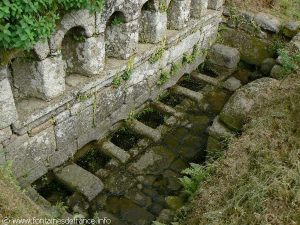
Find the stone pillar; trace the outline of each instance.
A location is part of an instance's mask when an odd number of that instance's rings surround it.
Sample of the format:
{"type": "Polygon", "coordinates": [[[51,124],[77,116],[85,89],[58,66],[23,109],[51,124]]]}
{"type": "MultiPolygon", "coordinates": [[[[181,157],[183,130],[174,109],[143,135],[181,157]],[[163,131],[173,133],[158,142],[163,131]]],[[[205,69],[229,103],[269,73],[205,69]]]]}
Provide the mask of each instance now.
{"type": "Polygon", "coordinates": [[[219,10],[222,8],[224,1],[225,0],[208,0],[208,9],[219,10]]]}
{"type": "Polygon", "coordinates": [[[106,52],[106,56],[109,57],[121,59],[127,59],[133,55],[136,51],[137,43],[138,45],[139,27],[139,20],[135,20],[130,22],[124,22],[126,23],[116,25],[112,24],[106,28],[105,37],[106,52]]]}
{"type": "Polygon", "coordinates": [[[208,0],[191,0],[191,17],[199,19],[206,13],[208,5],[208,0]]]}
{"type": "Polygon", "coordinates": [[[16,59],[12,64],[13,72],[14,85],[18,91],[21,97],[35,97],[40,98],[47,101],[52,99],[63,93],[65,89],[65,77],[64,64],[62,60],[61,56],[52,56],[54,57],[47,58],[41,61],[36,61],[31,59],[21,58],[16,59]]]}
{"type": "Polygon", "coordinates": [[[190,16],[190,12],[191,0],[172,0],[170,3],[168,10],[168,28],[174,30],[179,30],[187,26],[187,22],[189,21],[190,16]]]}
{"type": "Polygon", "coordinates": [[[142,13],[140,32],[140,42],[147,43],[154,43],[152,44],[158,43],[163,40],[166,34],[167,28],[167,14],[166,12],[152,11],[147,11],[145,9],[142,13]]]}
{"type": "Polygon", "coordinates": [[[88,76],[98,74],[104,69],[105,63],[105,45],[104,34],[93,37],[89,38],[88,38],[83,42],[78,44],[76,51],[77,55],[75,60],[77,65],[74,65],[72,61],[74,73],[79,73],[83,75],[88,76]]]}
{"type": "Polygon", "coordinates": [[[11,88],[8,78],[5,78],[0,76],[0,130],[5,128],[9,126],[14,122],[17,120],[17,112],[11,88]]]}

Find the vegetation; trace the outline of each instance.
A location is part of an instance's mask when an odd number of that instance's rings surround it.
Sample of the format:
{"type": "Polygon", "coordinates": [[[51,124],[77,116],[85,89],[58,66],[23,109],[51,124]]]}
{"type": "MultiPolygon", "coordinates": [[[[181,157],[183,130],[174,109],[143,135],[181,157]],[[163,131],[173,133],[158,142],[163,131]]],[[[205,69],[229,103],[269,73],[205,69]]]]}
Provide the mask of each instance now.
{"type": "MultiPolygon", "coordinates": [[[[251,113],[252,120],[245,126],[243,134],[239,137],[230,141],[228,149],[224,157],[214,163],[214,172],[212,176],[206,176],[207,180],[201,183],[192,204],[187,224],[192,225],[197,224],[300,224],[300,207],[299,190],[300,186],[299,159],[300,135],[299,123],[300,103],[300,90],[299,71],[298,73],[287,77],[283,80],[281,85],[277,90],[270,94],[270,99],[266,102],[260,104],[258,108],[251,113]]],[[[197,170],[193,169],[189,173],[201,175],[206,173],[201,170],[204,168],[198,168],[200,172],[196,173],[197,170]]],[[[194,187],[191,185],[193,191],[194,187]]]]}
{"type": "Polygon", "coordinates": [[[56,21],[62,16],[62,12],[79,9],[88,9],[91,11],[98,11],[102,9],[105,0],[31,0],[16,0],[12,1],[8,0],[4,0],[0,2],[0,49],[28,49],[38,42],[38,41],[46,38],[50,36],[54,30],[56,25],[56,21]]]}
{"type": "Polygon", "coordinates": [[[0,222],[5,218],[13,219],[17,219],[21,218],[28,219],[34,216],[38,218],[47,218],[47,217],[42,210],[27,197],[21,190],[12,174],[11,167],[10,162],[8,165],[0,167],[0,204],[1,208],[0,212],[0,222]]]}
{"type": "Polygon", "coordinates": [[[300,2],[297,0],[245,0],[226,0],[226,5],[237,7],[237,8],[250,10],[255,12],[260,11],[265,11],[265,12],[273,14],[273,15],[282,17],[284,19],[300,20],[300,2]]]}
{"type": "Polygon", "coordinates": [[[116,26],[117,26],[121,25],[125,23],[125,19],[123,17],[119,16],[116,16],[112,19],[111,24],[111,25],[116,26]]]}
{"type": "Polygon", "coordinates": [[[191,163],[190,165],[191,167],[184,170],[182,172],[185,176],[182,178],[180,178],[181,184],[183,185],[185,192],[191,196],[193,196],[196,192],[200,184],[208,178],[213,171],[212,166],[212,164],[205,165],[207,166],[191,163]]]}
{"type": "Polygon", "coordinates": [[[153,64],[163,57],[164,52],[165,54],[166,40],[163,40],[160,44],[159,48],[153,53],[149,60],[150,63],[153,64]]]}
{"type": "Polygon", "coordinates": [[[282,66],[282,70],[281,72],[283,77],[295,71],[299,68],[300,64],[300,52],[296,53],[291,53],[287,50],[282,48],[280,49],[278,49],[278,55],[279,55],[282,66]]]}
{"type": "Polygon", "coordinates": [[[157,86],[158,85],[160,86],[164,84],[170,79],[171,75],[169,71],[162,71],[159,79],[157,82],[157,86]]]}

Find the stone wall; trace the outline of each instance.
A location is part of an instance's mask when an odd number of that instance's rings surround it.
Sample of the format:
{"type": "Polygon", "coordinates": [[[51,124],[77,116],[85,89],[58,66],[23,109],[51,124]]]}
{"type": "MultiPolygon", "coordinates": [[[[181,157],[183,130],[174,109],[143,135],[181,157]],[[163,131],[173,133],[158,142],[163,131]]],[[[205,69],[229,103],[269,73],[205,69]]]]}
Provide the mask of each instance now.
{"type": "Polygon", "coordinates": [[[13,170],[16,176],[23,185],[30,184],[42,176],[49,170],[61,165],[73,156],[77,150],[91,141],[100,139],[113,129],[115,124],[127,118],[131,111],[148,101],[157,98],[161,92],[175,84],[181,76],[194,70],[203,62],[206,55],[206,50],[215,40],[221,16],[222,1],[188,0],[178,0],[166,1],[151,0],[147,2],[138,0],[117,0],[108,1],[103,12],[92,14],[85,10],[75,11],[65,15],[58,25],[54,34],[46,41],[39,43],[34,47],[30,56],[14,59],[12,63],[0,69],[0,165],[8,161],[13,161],[13,170]],[[159,83],[162,73],[166,72],[172,74],[171,78],[163,84],[159,83]],[[182,63],[184,57],[191,54],[195,56],[192,62],[182,63]],[[179,69],[175,71],[172,69],[175,63],[179,69]]]}

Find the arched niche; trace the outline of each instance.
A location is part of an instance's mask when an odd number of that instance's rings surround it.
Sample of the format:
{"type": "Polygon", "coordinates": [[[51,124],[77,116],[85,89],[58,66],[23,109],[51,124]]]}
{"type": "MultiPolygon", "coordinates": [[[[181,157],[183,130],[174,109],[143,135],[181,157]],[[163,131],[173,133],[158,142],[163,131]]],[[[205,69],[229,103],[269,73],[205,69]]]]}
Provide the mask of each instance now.
{"type": "Polygon", "coordinates": [[[135,53],[138,41],[138,20],[126,21],[125,15],[120,11],[116,11],[111,15],[106,24],[105,35],[105,41],[106,57],[108,58],[127,59],[135,53]]]}
{"type": "Polygon", "coordinates": [[[100,73],[104,66],[104,60],[105,52],[104,39],[103,35],[99,35],[91,37],[86,37],[86,33],[84,27],[77,26],[70,29],[65,35],[62,41],[61,48],[61,54],[64,61],[67,75],[72,74],[80,74],[85,76],[89,76],[100,73]]]}
{"type": "Polygon", "coordinates": [[[143,6],[141,10],[140,28],[139,37],[139,42],[144,43],[157,43],[163,40],[166,34],[167,26],[167,15],[166,10],[160,9],[155,0],[148,0],[143,6]]]}

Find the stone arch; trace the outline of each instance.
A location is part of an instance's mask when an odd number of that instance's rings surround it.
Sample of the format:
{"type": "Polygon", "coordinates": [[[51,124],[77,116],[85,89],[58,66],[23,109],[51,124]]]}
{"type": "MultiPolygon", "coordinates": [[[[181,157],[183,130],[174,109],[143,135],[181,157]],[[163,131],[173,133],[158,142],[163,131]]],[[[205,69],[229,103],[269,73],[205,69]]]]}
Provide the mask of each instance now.
{"type": "Polygon", "coordinates": [[[157,43],[161,41],[162,41],[166,34],[167,26],[167,15],[165,11],[164,10],[160,10],[159,6],[159,2],[155,0],[147,0],[149,1],[145,2],[141,9],[140,29],[139,34],[139,41],[143,43],[157,43]]]}
{"type": "Polygon", "coordinates": [[[51,37],[49,41],[50,52],[53,54],[57,54],[60,50],[62,42],[64,38],[64,37],[68,31],[75,27],[80,27],[84,30],[84,34],[87,38],[92,37],[95,33],[95,15],[90,13],[88,10],[79,10],[77,11],[73,11],[65,15],[60,22],[55,32],[51,37]]]}
{"type": "Polygon", "coordinates": [[[127,59],[135,52],[138,40],[138,21],[136,20],[131,21],[127,21],[125,14],[121,11],[114,11],[109,18],[106,23],[105,36],[105,41],[106,57],[111,58],[123,59],[127,59]]]}
{"type": "Polygon", "coordinates": [[[179,30],[187,26],[187,24],[190,18],[190,12],[191,0],[171,0],[167,11],[168,17],[168,29],[175,30],[179,30]]]}
{"type": "Polygon", "coordinates": [[[104,43],[104,35],[95,35],[92,37],[87,38],[85,34],[85,30],[82,26],[77,26],[70,29],[65,35],[62,41],[61,48],[61,53],[63,61],[65,62],[66,74],[80,74],[85,76],[89,76],[99,74],[104,67],[105,48],[104,43]]]}

